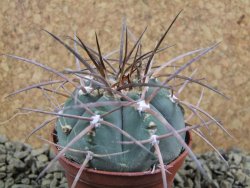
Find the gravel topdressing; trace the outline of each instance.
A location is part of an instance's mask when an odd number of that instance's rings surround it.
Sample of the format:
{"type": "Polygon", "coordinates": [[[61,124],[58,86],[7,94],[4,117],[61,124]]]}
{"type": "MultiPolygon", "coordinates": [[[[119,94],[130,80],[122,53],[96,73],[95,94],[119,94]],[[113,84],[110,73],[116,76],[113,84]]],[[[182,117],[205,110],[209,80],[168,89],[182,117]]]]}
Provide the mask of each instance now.
{"type": "MultiPolygon", "coordinates": [[[[63,171],[57,161],[42,179],[36,180],[39,174],[54,156],[49,149],[49,145],[44,145],[42,148],[34,149],[29,145],[18,142],[9,141],[5,136],[0,136],[0,188],[67,188],[68,186],[63,171]]],[[[210,152],[197,156],[210,179],[204,177],[196,168],[196,166],[192,160],[188,157],[180,171],[177,174],[174,181],[174,188],[243,188],[250,188],[250,154],[236,149],[232,149],[228,151],[221,151],[221,153],[228,163],[228,165],[220,159],[216,153],[210,152]]]]}

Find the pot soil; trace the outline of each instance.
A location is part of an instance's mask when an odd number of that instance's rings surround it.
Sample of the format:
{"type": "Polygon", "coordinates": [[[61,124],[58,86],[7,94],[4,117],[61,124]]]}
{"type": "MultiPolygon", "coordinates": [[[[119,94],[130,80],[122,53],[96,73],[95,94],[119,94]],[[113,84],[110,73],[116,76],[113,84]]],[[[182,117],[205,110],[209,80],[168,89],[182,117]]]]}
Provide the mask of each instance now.
{"type": "MultiPolygon", "coordinates": [[[[78,182],[76,188],[163,188],[160,168],[156,170],[152,173],[151,171],[139,172],[114,172],[104,171],[86,168],[82,173],[78,182]]],[[[80,165],[76,163],[70,161],[64,157],[59,158],[59,163],[61,164],[65,171],[68,182],[69,187],[71,186],[77,173],[80,168],[80,165]]],[[[172,187],[173,182],[175,174],[179,169],[183,163],[188,153],[185,149],[180,155],[180,156],[169,164],[167,165],[169,166],[167,175],[168,187],[172,187]]],[[[190,132],[187,132],[186,141],[190,148],[192,140],[190,132]]],[[[57,139],[56,134],[52,134],[52,139],[55,144],[57,139]]],[[[52,145],[53,150],[57,155],[58,151],[56,146],[52,145]]]]}

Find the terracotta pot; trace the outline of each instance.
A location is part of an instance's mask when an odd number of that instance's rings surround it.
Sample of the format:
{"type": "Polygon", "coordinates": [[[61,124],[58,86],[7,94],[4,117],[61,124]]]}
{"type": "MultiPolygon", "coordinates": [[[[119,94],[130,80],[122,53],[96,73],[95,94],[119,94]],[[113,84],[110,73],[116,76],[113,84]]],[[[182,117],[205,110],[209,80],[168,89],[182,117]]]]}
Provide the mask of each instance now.
{"type": "MultiPolygon", "coordinates": [[[[87,168],[81,175],[76,187],[79,188],[138,188],[163,188],[161,173],[160,169],[155,170],[152,174],[151,171],[139,172],[113,172],[97,170],[87,168]]],[[[69,187],[71,186],[78,171],[80,167],[77,163],[74,163],[68,160],[64,157],[62,157],[58,160],[65,170],[66,175],[68,182],[69,187]]],[[[170,173],[167,174],[168,187],[172,187],[174,177],[176,173],[183,163],[188,153],[189,152],[185,151],[175,160],[168,165],[170,166],[168,170],[170,173]]],[[[187,132],[187,143],[190,148],[191,142],[192,140],[190,132],[187,132]]],[[[58,149],[53,145],[52,146],[56,154],[58,153],[58,149]]],[[[54,133],[52,136],[53,142],[57,139],[54,133]]]]}

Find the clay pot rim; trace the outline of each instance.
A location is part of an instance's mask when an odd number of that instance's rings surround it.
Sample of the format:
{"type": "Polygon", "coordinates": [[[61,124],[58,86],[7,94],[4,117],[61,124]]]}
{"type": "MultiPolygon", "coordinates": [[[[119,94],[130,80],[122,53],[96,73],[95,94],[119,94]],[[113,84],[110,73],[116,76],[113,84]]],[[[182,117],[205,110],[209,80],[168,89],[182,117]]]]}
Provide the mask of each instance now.
{"type": "MultiPolygon", "coordinates": [[[[152,171],[134,172],[121,172],[107,171],[99,170],[91,168],[87,168],[83,170],[89,173],[93,173],[105,175],[116,176],[138,176],[151,175],[159,173],[161,173],[161,171],[160,169],[156,169],[152,174],[152,171]]],[[[174,166],[176,166],[174,165],[183,159],[181,158],[185,158],[189,151],[185,150],[173,161],[167,165],[174,166]]],[[[79,170],[81,166],[78,164],[67,159],[67,158],[63,156],[59,158],[68,165],[71,166],[72,166],[79,170]]],[[[192,139],[190,131],[187,131],[187,143],[188,147],[191,147],[192,139]]],[[[52,134],[52,140],[54,144],[55,136],[57,134],[52,134]]],[[[52,146],[56,152],[58,151],[57,147],[54,145],[52,145],[52,146]]],[[[55,133],[55,128],[53,132],[55,133]]]]}

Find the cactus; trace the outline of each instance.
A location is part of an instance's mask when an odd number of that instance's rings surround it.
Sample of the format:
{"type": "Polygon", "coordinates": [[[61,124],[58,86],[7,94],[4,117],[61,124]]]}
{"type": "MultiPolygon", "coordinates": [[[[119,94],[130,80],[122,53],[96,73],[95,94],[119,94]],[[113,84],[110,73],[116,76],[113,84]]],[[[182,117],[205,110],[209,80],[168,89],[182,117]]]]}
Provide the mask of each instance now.
{"type": "MultiPolygon", "coordinates": [[[[67,101],[53,112],[36,109],[22,108],[24,110],[53,115],[56,117],[46,121],[36,128],[29,136],[56,119],[55,131],[58,141],[57,145],[60,149],[59,153],[43,171],[40,175],[41,177],[54,162],[64,154],[68,159],[83,165],[80,172],[86,167],[109,171],[126,172],[133,172],[144,171],[160,167],[162,174],[164,187],[167,187],[165,166],[179,156],[182,151],[186,150],[196,163],[199,169],[203,172],[201,165],[185,142],[186,132],[191,129],[216,150],[198,128],[203,126],[207,128],[211,123],[215,123],[223,130],[229,134],[221,124],[221,123],[199,107],[203,92],[197,105],[193,105],[178,98],[179,94],[187,84],[191,82],[200,85],[225,97],[222,93],[198,79],[192,78],[196,70],[188,77],[180,75],[181,72],[217,46],[217,43],[209,47],[188,52],[180,55],[162,64],[158,67],[153,67],[154,55],[172,46],[160,48],[161,43],[178,17],[179,13],[162,36],[153,50],[143,54],[141,42],[146,29],[142,33],[134,42],[131,49],[128,48],[128,34],[132,35],[123,20],[119,53],[114,65],[107,56],[103,57],[97,35],[96,39],[97,51],[87,46],[79,37],[70,38],[74,43],[74,49],[52,33],[45,31],[61,44],[75,56],[77,70],[67,69],[63,72],[59,72],[47,66],[32,60],[12,55],[7,56],[38,66],[58,76],[61,80],[46,81],[17,91],[8,96],[35,88],[43,89],[48,85],[58,84],[64,93],[49,88],[45,91],[68,97],[67,101]],[[183,65],[178,67],[170,74],[162,75],[158,73],[182,58],[198,54],[183,65]],[[191,110],[192,114],[186,119],[191,119],[194,115],[202,122],[198,125],[186,127],[186,122],[184,118],[184,108],[191,110]],[[79,54],[78,50],[80,46],[89,57],[88,61],[79,54]],[[172,83],[173,78],[182,81],[179,88],[172,83]],[[72,93],[65,88],[64,84],[69,84],[75,88],[72,93]],[[66,75],[74,75],[74,79],[66,75]],[[162,77],[161,82],[158,78],[162,77]]],[[[74,180],[73,188],[79,177],[74,180]]]]}
{"type": "MultiPolygon", "coordinates": [[[[129,139],[116,130],[99,123],[91,132],[70,146],[71,148],[82,151],[88,150],[98,154],[121,153],[127,151],[129,151],[120,155],[111,156],[104,158],[93,158],[89,163],[89,167],[109,171],[144,171],[150,169],[157,164],[158,159],[154,154],[153,156],[152,144],[148,143],[143,146],[147,149],[141,148],[139,145],[133,144],[126,145],[120,144],[124,141],[129,141],[129,139]]],[[[110,114],[103,117],[102,119],[113,124],[127,133],[137,140],[145,140],[149,139],[154,135],[162,135],[170,133],[170,132],[159,120],[149,113],[143,111],[140,106],[131,104],[130,106],[124,106],[110,114]]],[[[149,108],[159,113],[172,125],[175,130],[179,130],[185,128],[183,113],[180,106],[176,102],[172,100],[170,92],[167,89],[161,88],[159,92],[148,105],[149,108]]],[[[75,97],[71,97],[65,104],[62,113],[86,117],[91,117],[91,115],[85,110],[73,107],[82,103],[93,102],[93,103],[104,102],[108,104],[108,102],[118,101],[129,102],[121,98],[104,92],[95,92],[94,87],[92,92],[84,94],[81,90],[76,90],[75,97]]],[[[64,147],[91,123],[89,121],[79,120],[68,118],[60,117],[57,122],[56,126],[56,130],[58,138],[58,144],[64,147]]],[[[162,139],[159,144],[163,159],[165,164],[167,164],[175,159],[179,155],[182,150],[182,146],[174,136],[166,139],[162,139]]],[[[117,107],[113,105],[106,105],[91,109],[94,114],[102,116],[108,112],[113,110],[117,107]]],[[[66,152],[66,157],[81,164],[84,160],[81,154],[71,151],[66,152]]],[[[136,101],[140,101],[141,92],[131,90],[126,93],[126,96],[136,101]]],[[[149,86],[146,96],[150,96],[153,91],[153,88],[149,86]]],[[[181,138],[185,139],[185,133],[183,133],[181,138]]],[[[155,79],[151,81],[159,84],[155,79]]]]}

